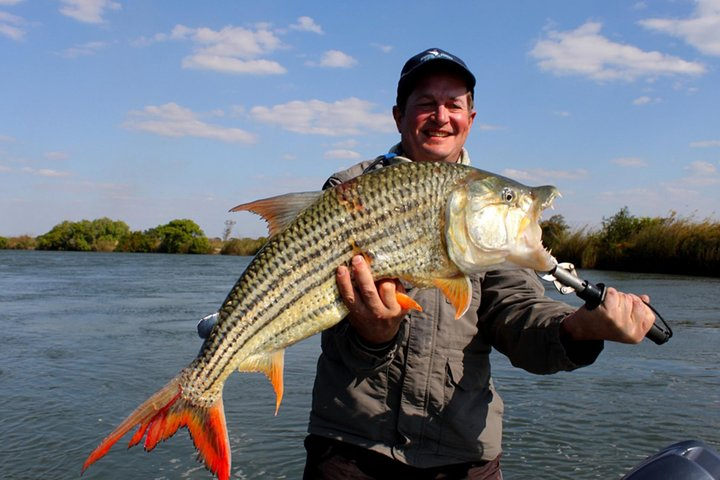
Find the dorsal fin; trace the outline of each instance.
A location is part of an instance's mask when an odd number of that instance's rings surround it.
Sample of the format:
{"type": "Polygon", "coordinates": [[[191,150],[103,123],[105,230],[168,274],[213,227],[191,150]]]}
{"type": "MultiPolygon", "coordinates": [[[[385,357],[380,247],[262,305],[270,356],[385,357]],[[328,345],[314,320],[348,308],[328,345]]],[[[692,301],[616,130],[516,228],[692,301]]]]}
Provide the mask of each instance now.
{"type": "Polygon", "coordinates": [[[299,213],[317,200],[322,195],[322,191],[316,192],[306,192],[286,194],[239,205],[231,209],[230,212],[245,211],[249,211],[259,215],[268,222],[268,228],[270,237],[283,230],[297,217],[299,213]]]}

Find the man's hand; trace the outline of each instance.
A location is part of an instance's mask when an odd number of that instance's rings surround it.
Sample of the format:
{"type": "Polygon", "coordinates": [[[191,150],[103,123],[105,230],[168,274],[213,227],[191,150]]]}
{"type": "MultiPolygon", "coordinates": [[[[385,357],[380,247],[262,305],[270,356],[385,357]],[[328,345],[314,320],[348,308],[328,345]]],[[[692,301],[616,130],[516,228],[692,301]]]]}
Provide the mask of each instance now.
{"type": "Polygon", "coordinates": [[[635,344],[640,343],[654,323],[655,315],[642,301],[649,302],[649,297],[645,295],[639,296],[620,292],[613,288],[608,288],[604,302],[595,309],[590,311],[583,307],[567,317],[563,320],[562,327],[574,340],[608,340],[622,343],[635,344]]]}
{"type": "Polygon", "coordinates": [[[341,297],[349,310],[349,320],[359,337],[365,342],[372,344],[381,344],[388,343],[397,335],[402,318],[406,315],[407,310],[402,308],[396,298],[396,291],[404,293],[404,289],[398,280],[386,279],[375,282],[370,267],[361,255],[355,255],[352,260],[352,277],[350,270],[344,266],[337,267],[337,283],[341,297]]]}

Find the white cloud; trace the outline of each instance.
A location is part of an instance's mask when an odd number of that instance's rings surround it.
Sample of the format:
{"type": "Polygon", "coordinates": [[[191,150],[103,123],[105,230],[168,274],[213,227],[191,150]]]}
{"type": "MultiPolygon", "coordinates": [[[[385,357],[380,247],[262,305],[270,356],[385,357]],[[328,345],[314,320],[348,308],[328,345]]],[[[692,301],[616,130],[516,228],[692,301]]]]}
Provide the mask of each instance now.
{"type": "Polygon", "coordinates": [[[192,54],[184,58],[182,62],[183,68],[209,70],[223,73],[265,75],[286,73],[286,69],[277,62],[262,58],[282,47],[282,43],[278,37],[263,24],[252,30],[240,27],[228,26],[218,31],[203,27],[199,28],[192,28],[181,25],[176,25],[170,34],[157,34],[150,40],[144,39],[136,43],[141,45],[157,42],[172,40],[190,40],[194,44],[192,54]]]}
{"type": "Polygon", "coordinates": [[[488,124],[478,123],[473,123],[473,128],[480,131],[495,131],[504,130],[507,128],[506,127],[499,125],[488,124]]]}
{"type": "Polygon", "coordinates": [[[13,6],[18,4],[22,2],[24,0],[0,0],[0,6],[13,6]]]}
{"type": "Polygon", "coordinates": [[[688,176],[680,179],[681,183],[694,186],[705,186],[720,185],[720,173],[717,166],[715,164],[705,161],[695,161],[684,169],[688,172],[688,176]]]}
{"type": "Polygon", "coordinates": [[[122,125],[126,128],[154,133],[162,136],[179,137],[187,136],[204,138],[232,143],[252,143],[256,141],[256,135],[237,128],[231,128],[207,123],[201,120],[199,115],[175,103],[169,103],[159,106],[148,106],[143,109],[129,112],[128,120],[122,125]]]}
{"type": "Polygon", "coordinates": [[[548,181],[553,182],[559,180],[580,180],[588,177],[588,173],[586,169],[564,170],[551,170],[541,169],[536,169],[523,170],[515,169],[504,169],[502,175],[518,181],[531,181],[535,182],[544,181],[548,181]]]}
{"type": "Polygon", "coordinates": [[[9,143],[14,142],[17,140],[15,138],[7,135],[4,135],[0,134],[0,142],[5,143],[9,143]]]}
{"type": "Polygon", "coordinates": [[[335,68],[351,68],[357,64],[357,60],[351,56],[341,51],[335,50],[329,50],[324,53],[319,63],[312,62],[308,62],[308,65],[335,68]]]}
{"type": "Polygon", "coordinates": [[[322,34],[324,33],[321,26],[316,23],[311,17],[306,16],[302,16],[298,18],[296,23],[290,26],[290,29],[295,30],[315,33],[318,34],[322,34]]]}
{"type": "Polygon", "coordinates": [[[103,16],[106,10],[120,10],[122,5],[111,0],[60,0],[61,4],[60,11],[62,14],[84,23],[103,23],[103,16]]]}
{"type": "Polygon", "coordinates": [[[691,142],[690,145],[691,148],[701,148],[716,147],[720,147],[720,140],[706,140],[704,141],[699,141],[691,142]]]}
{"type": "Polygon", "coordinates": [[[55,178],[62,177],[66,177],[70,175],[68,172],[64,172],[50,169],[36,169],[34,168],[26,167],[21,170],[25,173],[36,176],[48,177],[55,178]]]}
{"type": "Polygon", "coordinates": [[[182,68],[193,69],[210,70],[222,73],[263,75],[274,74],[282,74],[286,73],[285,68],[275,61],[261,59],[255,60],[244,60],[223,56],[215,56],[203,54],[199,54],[184,58],[182,64],[182,68]]]}
{"type": "Polygon", "coordinates": [[[351,160],[358,159],[362,156],[359,153],[351,150],[343,149],[336,149],[332,150],[324,152],[324,158],[329,159],[334,159],[351,160]]]}
{"type": "Polygon", "coordinates": [[[654,103],[658,103],[662,102],[662,99],[658,97],[641,96],[633,100],[632,103],[634,105],[645,105],[654,103]]]}
{"type": "Polygon", "coordinates": [[[272,124],[296,133],[325,135],[329,136],[358,135],[373,132],[389,133],[395,131],[395,125],[390,114],[385,112],[381,113],[372,112],[375,104],[353,97],[330,103],[319,100],[299,101],[294,101],[270,107],[260,106],[253,107],[249,112],[252,118],[263,123],[272,124]]]}
{"type": "Polygon", "coordinates": [[[607,81],[620,80],[631,81],[644,77],[654,78],[660,75],[699,75],[705,73],[705,67],[699,63],[686,61],[680,58],[654,51],[644,51],[634,46],[611,41],[600,34],[602,24],[595,22],[588,22],[570,32],[549,31],[546,38],[538,41],[530,52],[531,56],[537,59],[540,69],[559,75],[577,75],[587,77],[596,81],[607,81]]]}
{"type": "Polygon", "coordinates": [[[25,25],[25,20],[18,16],[5,12],[0,12],[0,36],[4,36],[13,40],[19,41],[24,39],[25,31],[22,27],[25,25]]]}
{"type": "Polygon", "coordinates": [[[44,153],[44,157],[50,160],[66,160],[69,156],[66,152],[56,151],[49,151],[44,153]]]}
{"type": "Polygon", "coordinates": [[[389,53],[393,50],[393,46],[387,45],[376,43],[371,43],[370,45],[375,48],[379,49],[381,52],[385,53],[389,53]]]}
{"type": "Polygon", "coordinates": [[[333,147],[340,149],[349,149],[357,147],[359,143],[357,140],[353,139],[348,139],[343,141],[337,142],[333,144],[333,147]]]}
{"type": "Polygon", "coordinates": [[[682,39],[703,53],[709,55],[720,56],[720,0],[697,0],[695,9],[691,17],[687,19],[662,19],[656,18],[639,21],[639,24],[646,28],[668,34],[682,39]]]}
{"type": "Polygon", "coordinates": [[[611,160],[611,163],[623,167],[644,167],[648,166],[647,162],[641,158],[635,157],[622,157],[611,160]]]}
{"type": "Polygon", "coordinates": [[[561,117],[566,118],[571,116],[571,113],[566,111],[555,111],[554,110],[553,115],[561,117]]]}
{"type": "Polygon", "coordinates": [[[86,56],[95,55],[99,51],[109,45],[105,42],[96,41],[94,42],[89,42],[69,48],[61,52],[61,56],[71,59],[77,58],[82,56],[86,56]]]}

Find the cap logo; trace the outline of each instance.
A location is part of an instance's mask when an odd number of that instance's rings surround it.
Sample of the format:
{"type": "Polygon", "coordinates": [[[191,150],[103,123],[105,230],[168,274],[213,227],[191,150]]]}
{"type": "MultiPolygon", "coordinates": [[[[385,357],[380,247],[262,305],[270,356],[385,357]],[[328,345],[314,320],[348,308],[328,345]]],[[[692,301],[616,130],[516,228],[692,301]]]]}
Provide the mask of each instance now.
{"type": "Polygon", "coordinates": [[[446,59],[452,61],[456,61],[453,57],[443,52],[436,50],[431,50],[419,60],[421,63],[434,58],[437,59],[446,59]]]}

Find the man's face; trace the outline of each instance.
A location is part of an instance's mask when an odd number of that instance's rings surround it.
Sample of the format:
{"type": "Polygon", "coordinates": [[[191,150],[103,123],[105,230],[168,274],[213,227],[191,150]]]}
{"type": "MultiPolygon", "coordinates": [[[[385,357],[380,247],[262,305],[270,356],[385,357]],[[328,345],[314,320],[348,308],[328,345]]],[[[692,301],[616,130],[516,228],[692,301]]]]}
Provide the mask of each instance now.
{"type": "Polygon", "coordinates": [[[461,78],[449,73],[432,73],[420,79],[408,98],[404,113],[396,106],[392,111],[398,129],[401,135],[401,142],[405,154],[414,161],[436,161],[457,162],[473,122],[475,114],[470,105],[470,99],[465,82],[461,78]]]}

